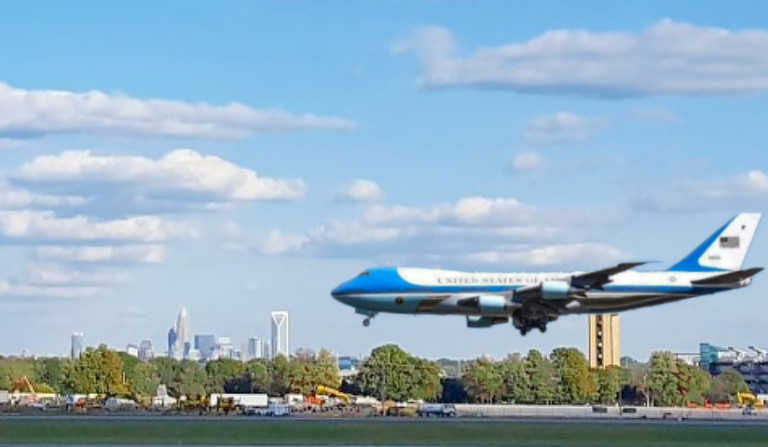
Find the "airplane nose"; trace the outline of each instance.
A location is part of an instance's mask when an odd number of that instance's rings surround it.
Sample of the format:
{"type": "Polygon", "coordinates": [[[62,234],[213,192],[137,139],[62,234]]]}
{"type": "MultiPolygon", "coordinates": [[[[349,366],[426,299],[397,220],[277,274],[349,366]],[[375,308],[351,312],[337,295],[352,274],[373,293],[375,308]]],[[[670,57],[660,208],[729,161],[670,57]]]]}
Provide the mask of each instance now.
{"type": "Polygon", "coordinates": [[[342,283],[331,291],[331,294],[334,299],[340,300],[344,294],[345,293],[345,289],[347,289],[346,284],[347,283],[342,283]]]}

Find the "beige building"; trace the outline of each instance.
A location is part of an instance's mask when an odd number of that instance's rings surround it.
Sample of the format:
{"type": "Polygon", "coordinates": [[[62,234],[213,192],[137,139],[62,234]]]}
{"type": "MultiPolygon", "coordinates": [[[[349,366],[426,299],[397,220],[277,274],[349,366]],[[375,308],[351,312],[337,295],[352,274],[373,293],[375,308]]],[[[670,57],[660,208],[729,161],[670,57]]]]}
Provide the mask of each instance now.
{"type": "Polygon", "coordinates": [[[605,315],[588,315],[588,322],[589,352],[589,359],[590,367],[595,368],[603,368],[615,365],[620,366],[620,327],[618,314],[605,315]]]}

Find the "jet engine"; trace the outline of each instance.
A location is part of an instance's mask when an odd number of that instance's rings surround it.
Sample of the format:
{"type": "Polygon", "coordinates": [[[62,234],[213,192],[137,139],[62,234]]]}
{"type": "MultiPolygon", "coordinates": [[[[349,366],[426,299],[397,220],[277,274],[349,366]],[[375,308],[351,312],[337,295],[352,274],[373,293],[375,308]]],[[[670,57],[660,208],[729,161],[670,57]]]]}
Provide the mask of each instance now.
{"type": "Polygon", "coordinates": [[[472,328],[481,328],[490,327],[497,324],[503,324],[508,322],[508,317],[498,317],[476,316],[467,316],[467,327],[472,328]]]}
{"type": "Polygon", "coordinates": [[[482,314],[504,314],[509,303],[505,297],[496,295],[481,295],[475,297],[465,298],[458,301],[458,304],[462,306],[471,307],[478,310],[482,314]]]}
{"type": "Polygon", "coordinates": [[[556,300],[567,299],[569,295],[570,286],[568,283],[560,281],[546,281],[541,283],[541,295],[542,299],[549,300],[556,300]]]}

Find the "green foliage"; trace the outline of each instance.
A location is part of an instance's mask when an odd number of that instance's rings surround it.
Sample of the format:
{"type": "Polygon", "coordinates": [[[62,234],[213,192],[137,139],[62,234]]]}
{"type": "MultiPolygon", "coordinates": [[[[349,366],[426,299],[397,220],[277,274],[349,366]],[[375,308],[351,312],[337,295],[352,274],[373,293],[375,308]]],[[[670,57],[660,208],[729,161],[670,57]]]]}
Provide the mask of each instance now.
{"type": "Polygon", "coordinates": [[[381,398],[401,401],[421,398],[429,400],[437,398],[441,392],[439,377],[439,366],[433,362],[424,361],[414,358],[397,346],[391,344],[375,348],[367,360],[361,366],[358,378],[362,388],[367,394],[381,398]]]}
{"type": "Polygon", "coordinates": [[[529,389],[528,396],[531,400],[527,403],[547,404],[551,403],[554,397],[554,389],[552,381],[552,365],[542,355],[538,350],[533,349],[529,351],[524,362],[524,369],[527,377],[529,389]]]}
{"type": "Polygon", "coordinates": [[[747,391],[748,388],[741,375],[735,370],[728,369],[711,379],[710,389],[706,394],[707,399],[713,402],[730,402],[737,393],[747,391]]]}
{"type": "Polygon", "coordinates": [[[219,359],[208,362],[205,367],[205,371],[207,378],[205,389],[208,393],[241,392],[243,387],[237,380],[243,376],[245,372],[245,368],[243,363],[232,359],[219,359]]]}
{"type": "Polygon", "coordinates": [[[74,364],[67,382],[69,388],[78,393],[95,393],[113,396],[125,396],[129,394],[129,389],[123,378],[123,364],[119,355],[101,344],[97,349],[88,348],[74,364]]]}
{"type": "Polygon", "coordinates": [[[628,376],[624,370],[616,366],[612,366],[607,368],[598,370],[595,372],[597,380],[597,401],[602,404],[608,405],[612,405],[617,403],[619,392],[621,391],[623,384],[627,383],[628,376]]]}
{"type": "Polygon", "coordinates": [[[494,362],[490,359],[482,358],[478,358],[471,365],[463,377],[466,389],[470,397],[481,403],[492,403],[502,396],[505,389],[502,373],[502,367],[494,362]]]}
{"type": "Polygon", "coordinates": [[[47,385],[56,392],[62,394],[67,394],[72,392],[67,382],[67,378],[71,372],[74,363],[67,359],[51,358],[45,358],[39,362],[38,374],[36,378],[35,383],[43,384],[47,385]]]}
{"type": "Polygon", "coordinates": [[[534,400],[529,378],[526,373],[524,361],[517,356],[509,356],[501,363],[501,373],[504,384],[504,388],[502,396],[504,400],[514,403],[532,402],[534,400]]]}
{"type": "Polygon", "coordinates": [[[552,352],[551,357],[554,370],[554,377],[557,384],[556,395],[561,403],[580,404],[591,401],[597,390],[595,382],[586,359],[582,353],[575,348],[557,348],[552,352]]]}
{"type": "Polygon", "coordinates": [[[269,382],[269,394],[276,396],[284,395],[288,389],[289,385],[289,373],[290,375],[288,359],[284,355],[279,355],[275,357],[270,365],[269,374],[270,379],[269,382]]]}
{"type": "Polygon", "coordinates": [[[33,360],[27,359],[2,359],[0,362],[0,389],[10,389],[16,381],[26,376],[30,382],[36,382],[39,377],[39,364],[33,360]]]}
{"type": "Polygon", "coordinates": [[[677,363],[672,353],[668,352],[655,352],[651,356],[647,382],[647,387],[654,404],[658,406],[673,406],[681,404],[683,400],[678,391],[678,385],[677,374],[678,372],[677,363]]]}

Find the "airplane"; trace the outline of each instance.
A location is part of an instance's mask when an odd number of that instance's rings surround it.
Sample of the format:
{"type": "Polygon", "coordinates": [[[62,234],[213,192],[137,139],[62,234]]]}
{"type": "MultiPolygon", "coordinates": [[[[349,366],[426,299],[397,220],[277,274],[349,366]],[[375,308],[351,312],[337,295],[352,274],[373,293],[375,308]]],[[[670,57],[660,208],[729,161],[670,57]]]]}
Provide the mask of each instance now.
{"type": "Polygon", "coordinates": [[[754,275],[764,268],[741,269],[761,217],[760,213],[742,213],[735,216],[683,259],[664,271],[643,272],[632,270],[647,262],[629,262],[591,272],[551,273],[476,273],[437,269],[384,267],[370,268],[335,288],[331,293],[332,297],[366,317],[362,324],[367,327],[378,313],[464,315],[469,328],[484,328],[511,322],[523,336],[535,328],[545,333],[548,323],[568,314],[596,314],[613,313],[662,304],[744,287],[750,284],[754,275]]]}

